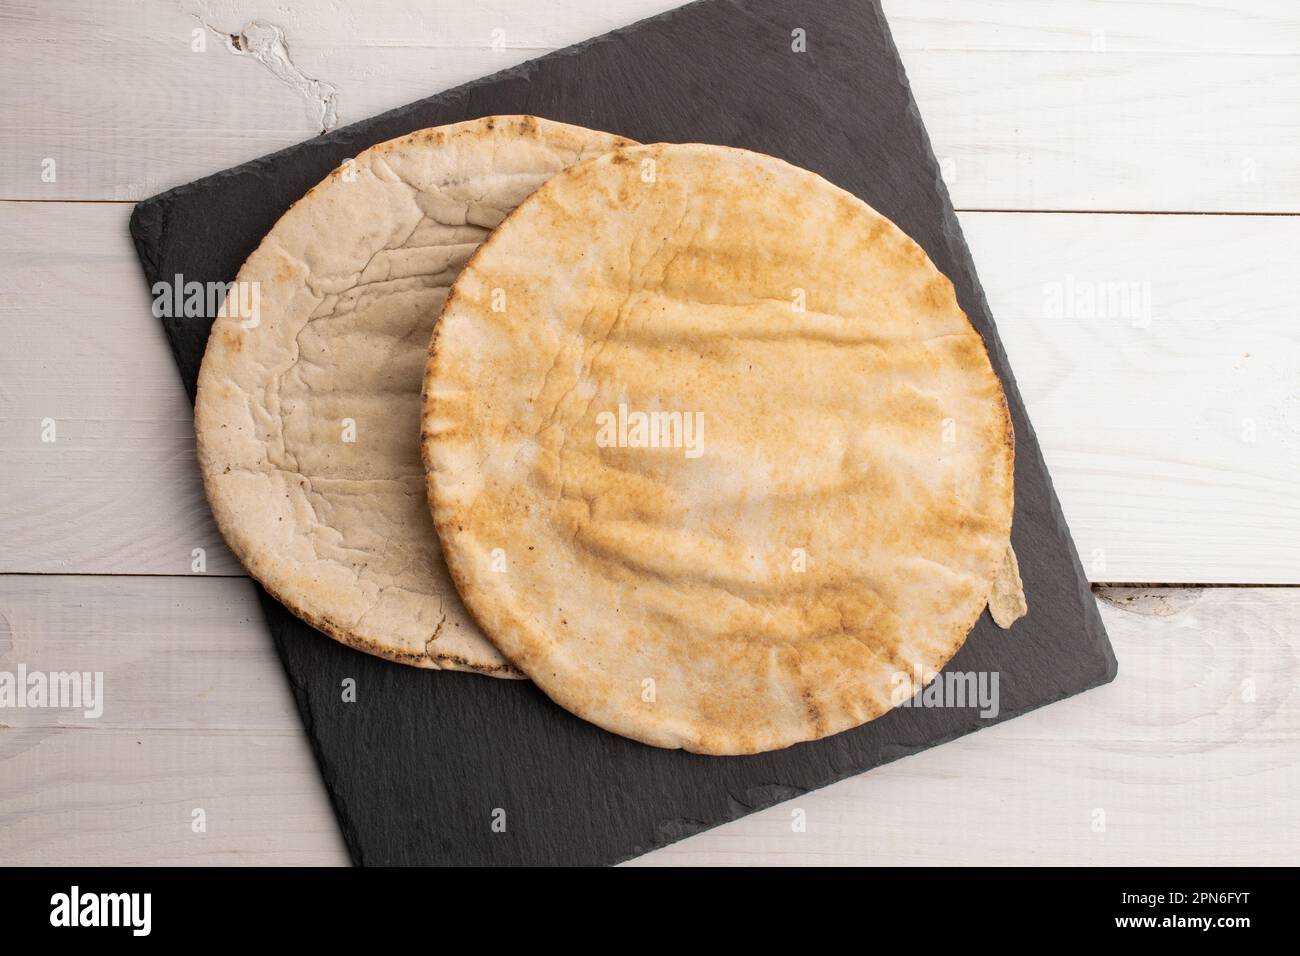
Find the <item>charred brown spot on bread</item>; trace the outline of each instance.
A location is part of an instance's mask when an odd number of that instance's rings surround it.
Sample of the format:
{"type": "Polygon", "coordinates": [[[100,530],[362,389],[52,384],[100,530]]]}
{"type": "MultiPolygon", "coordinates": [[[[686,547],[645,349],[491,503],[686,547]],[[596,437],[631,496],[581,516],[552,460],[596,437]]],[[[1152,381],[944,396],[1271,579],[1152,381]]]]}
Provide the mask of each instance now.
{"type": "Polygon", "coordinates": [[[824,716],[811,689],[804,689],[802,693],[803,704],[809,721],[819,734],[826,734],[827,726],[824,716]]]}

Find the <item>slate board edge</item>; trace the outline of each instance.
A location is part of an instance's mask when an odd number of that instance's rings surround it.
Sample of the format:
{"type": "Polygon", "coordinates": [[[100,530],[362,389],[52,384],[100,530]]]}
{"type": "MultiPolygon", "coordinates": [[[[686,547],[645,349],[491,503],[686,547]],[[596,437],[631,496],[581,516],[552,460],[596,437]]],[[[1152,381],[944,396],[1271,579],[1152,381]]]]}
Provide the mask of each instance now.
{"type": "Polygon", "coordinates": [[[1033,463],[1044,477],[1052,516],[1063,538],[1068,545],[1069,556],[1076,572],[1081,604],[1103,646],[1108,665],[1103,678],[1094,687],[1110,682],[1116,677],[1118,665],[1073,538],[1065,519],[1050,471],[1043,456],[1030,416],[1022,398],[1012,365],[1007,355],[961,227],[928,132],[911,89],[902,59],[880,3],[872,2],[870,6],[877,20],[879,28],[894,55],[899,83],[907,93],[907,111],[914,121],[914,128],[919,131],[922,149],[930,164],[944,219],[944,229],[957,252],[956,258],[965,265],[970,275],[972,289],[985,313],[994,319],[984,342],[1003,371],[1002,382],[1009,404],[1018,408],[1029,442],[1017,441],[1016,456],[1024,455],[1027,443],[1033,447],[1033,463]]]}
{"type": "MultiPolygon", "coordinates": [[[[677,822],[688,828],[666,840],[636,849],[630,854],[614,861],[612,865],[624,863],[687,838],[745,817],[834,784],[866,774],[900,759],[918,754],[979,732],[983,727],[973,731],[961,730],[927,739],[922,745],[914,747],[901,747],[887,754],[865,771],[846,774],[834,773],[810,787],[803,788],[781,785],[783,792],[770,799],[750,802],[743,801],[728,793],[729,800],[740,808],[731,816],[711,823],[700,823],[696,828],[689,828],[692,821],[667,821],[659,826],[665,828],[677,822]]],[[[1108,674],[1078,690],[1072,689],[1024,708],[1000,713],[997,717],[986,720],[985,725],[990,727],[1011,720],[1060,701],[1086,693],[1110,682],[1115,674],[1113,665],[1108,674]]]]}
{"type": "MultiPolygon", "coordinates": [[[[545,60],[573,55],[595,44],[610,42],[650,22],[675,17],[706,0],[696,1],[400,107],[169,190],[139,202],[132,212],[129,228],[150,287],[160,278],[153,250],[163,245],[172,199],[227,176],[272,166],[282,155],[315,145],[344,142],[362,126],[386,120],[395,120],[431,102],[463,96],[483,85],[509,79],[526,78],[545,60]]],[[[1030,439],[1017,449],[1023,455],[1025,444],[1033,444],[1035,463],[1045,479],[1052,517],[1069,544],[1069,557],[1077,573],[1077,583],[1088,630],[1097,640],[1107,665],[1100,675],[1080,689],[1066,691],[1017,710],[1004,712],[986,724],[998,723],[1111,681],[1117,672],[1116,661],[1048,472],[995,326],[985,342],[1000,364],[1009,401],[1017,406],[1030,439]]],[[[980,305],[990,314],[983,291],[941,175],[937,161],[889,27],[878,2],[871,0],[870,6],[883,37],[896,59],[898,79],[907,94],[908,111],[913,119],[940,198],[944,233],[956,253],[954,257],[967,270],[980,305]]],[[[846,774],[834,772],[807,789],[787,786],[751,788],[743,801],[728,793],[732,810],[712,823],[685,820],[665,821],[661,828],[674,831],[667,838],[634,848],[631,853],[614,862],[627,860],[845,778],[846,774]],[[769,799],[752,800],[753,789],[774,791],[769,799]]],[[[324,773],[324,762],[318,736],[312,732],[311,700],[289,670],[280,630],[272,615],[287,612],[257,588],[319,768],[324,773]]],[[[354,862],[364,866],[364,854],[350,816],[333,788],[327,788],[345,843],[354,862]]],[[[875,766],[945,743],[971,732],[962,730],[888,753],[875,766]]],[[[180,357],[175,340],[167,336],[178,366],[180,357]]]]}

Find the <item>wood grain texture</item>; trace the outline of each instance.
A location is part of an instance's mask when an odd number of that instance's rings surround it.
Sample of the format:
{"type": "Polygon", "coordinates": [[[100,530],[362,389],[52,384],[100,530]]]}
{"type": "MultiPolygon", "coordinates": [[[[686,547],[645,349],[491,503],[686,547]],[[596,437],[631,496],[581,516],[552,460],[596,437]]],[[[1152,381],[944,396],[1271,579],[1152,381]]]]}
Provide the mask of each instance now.
{"type": "MultiPolygon", "coordinates": [[[[694,837],[642,858],[642,864],[831,863],[1257,864],[1293,862],[1300,846],[1300,633],[1300,589],[1103,590],[1101,610],[1120,661],[1120,676],[1109,685],[694,837]],[[792,829],[796,809],[804,812],[805,832],[792,829]],[[1104,811],[1104,831],[1094,831],[1097,810],[1104,811]]],[[[0,858],[7,863],[343,863],[347,858],[249,583],[233,579],[0,577],[0,669],[101,670],[105,675],[105,711],[97,722],[60,710],[5,710],[0,713],[0,858]],[[195,807],[207,810],[207,833],[190,831],[195,807]],[[88,642],[87,634],[117,634],[114,641],[88,642]]]]}
{"type": "Polygon", "coordinates": [[[5,518],[0,541],[0,571],[177,574],[191,573],[194,548],[204,549],[208,574],[243,574],[220,540],[204,499],[194,451],[193,415],[127,234],[127,204],[2,204],[0,212],[0,320],[9,346],[0,351],[0,512],[5,518]],[[47,418],[54,422],[53,442],[43,441],[47,418]]]}
{"type": "MultiPolygon", "coordinates": [[[[1300,335],[1293,317],[1300,286],[1289,252],[1300,243],[1300,219],[1288,217],[966,214],[961,220],[1087,571],[1095,582],[1300,583],[1300,511],[1293,478],[1300,469],[1300,335]]],[[[126,234],[125,204],[0,204],[0,319],[18,346],[0,352],[0,512],[6,516],[0,547],[0,571],[189,574],[193,548],[205,549],[208,574],[242,574],[212,526],[194,463],[191,413],[126,234]],[[42,442],[42,421],[55,419],[57,442],[42,442]]]]}
{"type": "Polygon", "coordinates": [[[249,582],[241,579],[115,578],[7,575],[0,578],[0,671],[102,671],[104,706],[100,719],[86,719],[82,710],[0,708],[0,860],[7,864],[342,864],[348,861],[321,780],[249,582]],[[206,832],[191,829],[196,807],[206,813],[206,832]]]}
{"type": "Polygon", "coordinates": [[[1282,262],[1300,242],[1300,218],[1280,217],[997,215],[967,213],[961,221],[1089,578],[1099,582],[1300,583],[1300,510],[1295,476],[1300,472],[1300,330],[1295,321],[1295,302],[1300,300],[1300,274],[1282,262]]]}
{"type": "MultiPolygon", "coordinates": [[[[956,207],[987,209],[1300,211],[1300,117],[1293,107],[1300,93],[1300,13],[1285,0],[1207,0],[1188,10],[1184,4],[1007,1],[963,3],[960,17],[943,0],[889,0],[885,6],[956,207]]],[[[250,55],[236,55],[221,39],[258,20],[282,28],[295,71],[336,87],[339,122],[354,121],[676,6],[675,0],[559,0],[503,5],[339,0],[325,13],[266,0],[151,0],[136,4],[25,1],[0,12],[9,43],[0,72],[0,108],[7,134],[0,142],[0,199],[136,199],[302,140],[321,129],[319,95],[293,88],[250,55]],[[56,160],[57,181],[41,180],[43,160],[56,160]],[[196,29],[205,49],[193,51],[196,29]]]]}
{"type": "Polygon", "coordinates": [[[1178,4],[1149,0],[1057,0],[1048,4],[1033,0],[962,0],[958,7],[949,0],[882,0],[896,40],[903,49],[1065,52],[1092,49],[1099,41],[1112,52],[1232,53],[1260,56],[1297,54],[1300,29],[1300,8],[1290,0],[1207,0],[1178,4]]]}

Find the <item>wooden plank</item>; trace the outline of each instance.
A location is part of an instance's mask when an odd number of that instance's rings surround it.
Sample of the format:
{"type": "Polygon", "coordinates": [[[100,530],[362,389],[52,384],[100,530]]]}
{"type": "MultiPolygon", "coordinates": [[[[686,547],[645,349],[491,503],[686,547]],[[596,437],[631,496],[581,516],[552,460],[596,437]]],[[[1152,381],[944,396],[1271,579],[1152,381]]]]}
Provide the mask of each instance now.
{"type": "Polygon", "coordinates": [[[0,670],[101,672],[103,676],[103,716],[88,720],[83,709],[0,709],[0,860],[7,864],[340,864],[347,860],[328,800],[249,582],[241,579],[34,577],[0,575],[0,670]],[[194,809],[204,810],[206,830],[194,832],[194,809]]]}
{"type": "Polygon", "coordinates": [[[0,575],[0,662],[0,669],[13,672],[15,664],[25,663],[29,671],[101,673],[104,688],[99,716],[88,720],[83,709],[6,709],[0,717],[8,730],[73,730],[80,734],[115,736],[146,729],[236,736],[260,732],[297,736],[301,725],[250,581],[242,578],[131,577],[40,575],[0,575]]]}
{"type": "Polygon", "coordinates": [[[298,735],[224,735],[204,731],[164,732],[147,729],[104,736],[64,730],[35,734],[0,728],[0,859],[7,865],[347,865],[348,857],[305,739],[298,735]],[[206,831],[194,832],[195,810],[204,811],[206,831]]]}
{"type": "MultiPolygon", "coordinates": [[[[684,841],[642,859],[645,864],[828,863],[1262,864],[1291,862],[1300,848],[1300,628],[1300,589],[1105,590],[1101,609],[1121,666],[1114,683],[684,841]],[[793,830],[794,810],[804,811],[805,832],[793,830]],[[1093,829],[1103,810],[1105,831],[1093,829]]],[[[341,863],[345,859],[325,796],[248,582],[230,579],[47,577],[0,576],[0,669],[103,670],[106,707],[98,722],[55,710],[0,710],[0,859],[8,863],[341,863]],[[197,806],[207,811],[207,833],[191,832],[191,813],[197,806]]]]}
{"type": "Polygon", "coordinates": [[[919,50],[1053,51],[1070,52],[1102,47],[1109,52],[1235,53],[1258,55],[1295,55],[1300,37],[1300,8],[1290,0],[1201,0],[1194,4],[1175,4],[1151,0],[1057,0],[1048,4],[1034,0],[963,0],[958,7],[949,0],[882,0],[896,41],[904,51],[919,50]]]}
{"type": "MultiPolygon", "coordinates": [[[[1300,211],[1300,13],[1285,0],[1209,0],[1195,5],[1008,0],[965,3],[959,19],[942,0],[890,0],[886,8],[956,205],[971,209],[1300,211]]],[[[251,55],[234,55],[219,38],[257,19],[282,29],[295,71],[334,87],[340,123],[357,120],[672,7],[675,0],[550,0],[488,5],[467,4],[339,0],[328,13],[296,12],[273,0],[237,0],[227,3],[34,3],[0,10],[9,44],[0,72],[0,197],[14,199],[135,199],[302,140],[320,131],[322,91],[285,83],[251,55]],[[46,158],[56,161],[56,181],[41,179],[46,158]],[[192,51],[197,28],[205,49],[192,51]]]]}
{"type": "Polygon", "coordinates": [[[1234,54],[1086,52],[904,53],[909,79],[957,209],[1300,212],[1300,117],[1289,105],[1300,99],[1300,57],[1234,54]]]}
{"type": "Polygon", "coordinates": [[[126,230],[130,206],[119,204],[4,204],[0,206],[0,318],[9,346],[0,353],[0,510],[5,528],[0,540],[0,571],[187,574],[194,565],[194,548],[203,550],[208,574],[237,574],[243,571],[221,542],[203,496],[194,454],[192,411],[159,323],[151,314],[150,297],[126,230]],[[45,442],[47,420],[54,422],[53,442],[45,442]]]}
{"type": "MultiPolygon", "coordinates": [[[[1290,251],[1300,245],[1300,218],[970,214],[961,218],[1085,565],[1094,581],[1300,583],[1300,507],[1293,492],[1300,461],[1300,342],[1293,315],[1300,288],[1290,251]]],[[[0,353],[0,571],[189,574],[193,548],[205,549],[209,574],[240,574],[211,523],[194,464],[191,413],[127,238],[125,205],[0,203],[0,316],[14,346],[0,353]],[[57,443],[40,441],[45,418],[56,420],[57,443]]]]}
{"type": "Polygon", "coordinates": [[[1081,216],[964,214],[961,221],[1089,578],[1101,582],[1230,583],[1300,583],[1300,504],[1295,493],[1300,465],[1300,337],[1293,306],[1300,298],[1300,275],[1284,262],[1300,242],[1300,219],[1283,217],[1081,216]]]}

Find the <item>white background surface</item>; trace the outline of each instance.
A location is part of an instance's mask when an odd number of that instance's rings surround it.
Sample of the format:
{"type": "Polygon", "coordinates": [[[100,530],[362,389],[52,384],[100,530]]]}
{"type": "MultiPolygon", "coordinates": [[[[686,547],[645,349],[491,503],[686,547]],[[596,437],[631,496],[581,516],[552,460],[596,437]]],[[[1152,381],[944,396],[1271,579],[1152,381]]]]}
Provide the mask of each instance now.
{"type": "MultiPolygon", "coordinates": [[[[1300,464],[1300,5],[1288,0],[1201,0],[1197,4],[1099,0],[887,0],[884,5],[1084,563],[1095,582],[1146,586],[1098,591],[1121,671],[1115,683],[644,856],[642,863],[1295,863],[1300,838],[1300,464]],[[1054,307],[1058,295],[1126,287],[1139,293],[1127,308],[1054,307]]],[[[347,857],[251,587],[213,529],[194,464],[191,413],[125,230],[132,201],[316,134],[330,89],[342,125],[677,5],[671,0],[334,0],[330,3],[0,0],[6,46],[0,76],[0,669],[104,670],[109,702],[98,722],[56,710],[0,710],[0,863],[344,863],[347,857]],[[232,52],[217,34],[241,33],[252,20],[281,28],[290,58],[287,66],[232,52]],[[194,547],[208,550],[207,574],[189,573],[194,547]],[[56,420],[58,441],[41,442],[43,419],[56,420]],[[191,812],[202,807],[208,832],[192,833],[191,812]],[[58,179],[42,181],[43,160],[53,158],[58,179]]]]}

